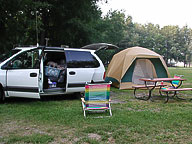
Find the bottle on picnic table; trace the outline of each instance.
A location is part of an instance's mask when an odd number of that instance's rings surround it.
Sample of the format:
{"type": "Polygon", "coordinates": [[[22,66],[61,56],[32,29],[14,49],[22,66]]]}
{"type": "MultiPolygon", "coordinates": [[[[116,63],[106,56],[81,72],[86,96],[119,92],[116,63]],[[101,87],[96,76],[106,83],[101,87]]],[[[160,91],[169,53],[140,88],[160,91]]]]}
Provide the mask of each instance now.
{"type": "Polygon", "coordinates": [[[163,81],[161,81],[161,85],[163,85],[163,81]]]}

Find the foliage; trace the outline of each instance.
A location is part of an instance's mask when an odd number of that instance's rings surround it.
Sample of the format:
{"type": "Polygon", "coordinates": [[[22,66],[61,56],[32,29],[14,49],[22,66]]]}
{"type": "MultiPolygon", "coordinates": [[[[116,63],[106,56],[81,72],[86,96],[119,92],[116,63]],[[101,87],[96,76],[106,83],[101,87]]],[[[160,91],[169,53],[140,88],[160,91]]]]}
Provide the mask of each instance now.
{"type": "Polygon", "coordinates": [[[48,0],[44,1],[38,0],[13,0],[5,1],[1,0],[0,3],[1,7],[0,12],[1,12],[0,23],[0,31],[1,33],[0,40],[1,51],[8,50],[16,45],[34,45],[37,41],[37,33],[38,35],[38,42],[41,45],[45,45],[45,39],[46,37],[50,38],[50,45],[59,46],[63,44],[69,45],[73,47],[78,47],[90,42],[89,34],[91,30],[91,24],[100,17],[100,13],[101,13],[96,4],[97,0],[64,0],[48,0]]]}
{"type": "Polygon", "coordinates": [[[192,42],[192,30],[186,26],[182,27],[184,28],[180,28],[177,26],[165,26],[161,29],[159,25],[155,25],[150,23],[143,25],[135,23],[130,27],[127,26],[126,32],[127,34],[128,35],[124,36],[124,41],[119,45],[122,47],[140,46],[143,47],[148,48],[158,53],[163,56],[167,64],[168,64],[168,60],[182,61],[187,63],[187,62],[191,63],[192,50],[191,52],[192,42]]]}
{"type": "Polygon", "coordinates": [[[185,66],[192,61],[192,30],[187,25],[181,28],[177,26],[165,26],[161,28],[160,26],[150,23],[142,25],[143,24],[134,23],[131,16],[126,16],[124,11],[109,11],[104,17],[96,2],[102,1],[107,2],[107,0],[44,0],[46,1],[38,0],[8,0],[10,1],[0,0],[1,9],[0,10],[1,15],[0,20],[0,52],[4,52],[9,50],[17,45],[35,45],[37,41],[41,45],[45,45],[45,38],[49,38],[49,46],[69,45],[71,47],[80,47],[92,43],[101,43],[101,42],[114,44],[120,47],[120,50],[130,47],[139,46],[148,48],[158,53],[163,56],[167,64],[170,60],[181,61],[185,63],[185,66]]]}

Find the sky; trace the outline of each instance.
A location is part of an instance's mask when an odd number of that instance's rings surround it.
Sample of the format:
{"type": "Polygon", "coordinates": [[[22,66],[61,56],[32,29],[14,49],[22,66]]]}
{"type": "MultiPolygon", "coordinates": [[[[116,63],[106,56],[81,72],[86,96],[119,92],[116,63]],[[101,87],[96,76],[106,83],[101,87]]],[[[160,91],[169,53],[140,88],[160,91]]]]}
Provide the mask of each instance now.
{"type": "Polygon", "coordinates": [[[108,3],[100,2],[99,5],[104,15],[110,10],[125,10],[125,14],[128,15],[132,16],[133,20],[133,22],[136,22],[141,24],[145,24],[149,23],[158,24],[162,27],[168,25],[178,25],[180,28],[187,25],[191,28],[192,28],[192,0],[108,0],[108,3]]]}

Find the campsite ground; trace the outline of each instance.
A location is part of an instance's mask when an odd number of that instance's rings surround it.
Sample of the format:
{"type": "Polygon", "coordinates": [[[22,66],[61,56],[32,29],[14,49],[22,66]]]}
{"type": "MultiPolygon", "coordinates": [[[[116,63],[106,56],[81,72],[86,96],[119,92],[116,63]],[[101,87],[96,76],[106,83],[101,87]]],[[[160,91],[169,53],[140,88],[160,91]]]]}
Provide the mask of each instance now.
{"type": "MultiPolygon", "coordinates": [[[[119,90],[113,87],[110,93],[113,101],[112,106],[113,117],[97,118],[92,117],[107,115],[105,114],[88,114],[88,119],[84,119],[80,99],[81,98],[73,96],[67,96],[63,97],[59,96],[55,97],[51,97],[42,100],[20,99],[8,99],[5,104],[0,104],[0,143],[51,143],[49,144],[58,143],[89,143],[93,144],[102,143],[174,143],[191,143],[192,141],[191,133],[192,129],[192,117],[191,113],[192,109],[192,101],[171,100],[165,105],[161,99],[153,102],[149,101],[142,101],[136,100],[133,96],[133,90],[119,90]]],[[[171,75],[178,74],[184,75],[187,80],[184,84],[184,87],[192,87],[191,68],[169,68],[171,75]]],[[[183,92],[185,96],[192,96],[192,92],[183,92]]]]}

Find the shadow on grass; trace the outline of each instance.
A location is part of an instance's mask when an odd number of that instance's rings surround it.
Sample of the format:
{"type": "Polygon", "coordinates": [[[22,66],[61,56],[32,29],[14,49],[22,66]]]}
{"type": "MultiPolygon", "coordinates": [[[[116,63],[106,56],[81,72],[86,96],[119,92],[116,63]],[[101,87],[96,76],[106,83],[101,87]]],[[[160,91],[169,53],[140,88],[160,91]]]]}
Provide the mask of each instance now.
{"type": "Polygon", "coordinates": [[[6,98],[4,103],[30,103],[40,101],[42,102],[55,101],[71,100],[77,100],[81,98],[83,96],[78,93],[75,93],[73,94],[58,95],[50,96],[42,96],[41,99],[25,98],[14,97],[6,98]]]}

